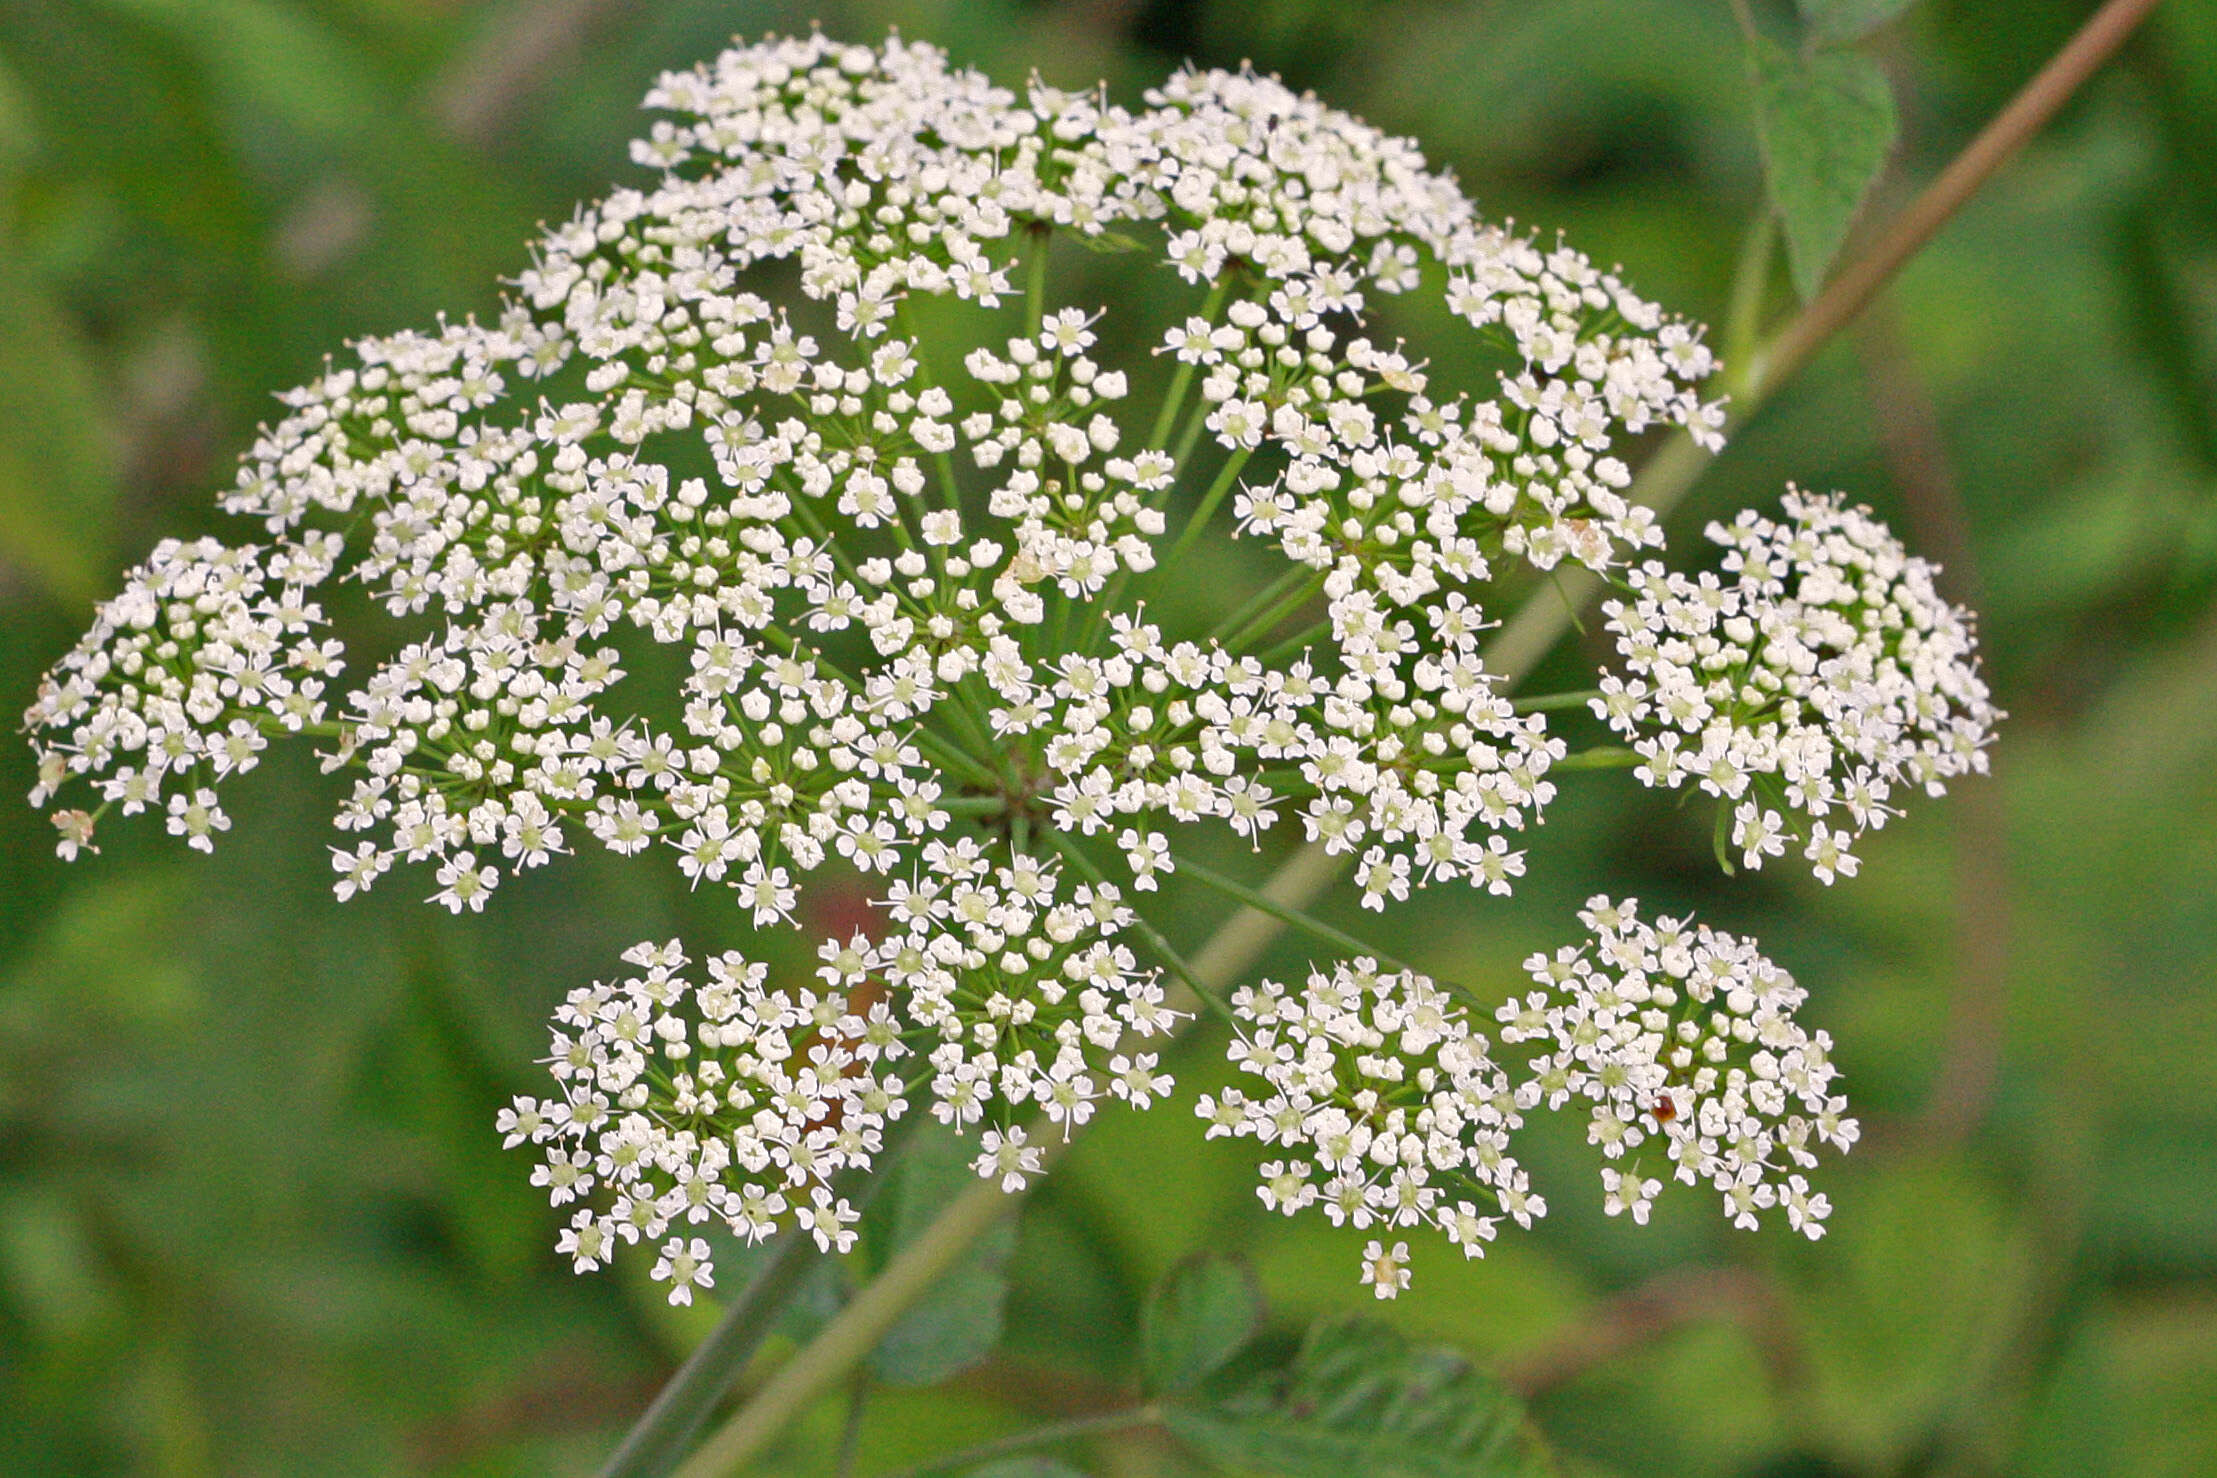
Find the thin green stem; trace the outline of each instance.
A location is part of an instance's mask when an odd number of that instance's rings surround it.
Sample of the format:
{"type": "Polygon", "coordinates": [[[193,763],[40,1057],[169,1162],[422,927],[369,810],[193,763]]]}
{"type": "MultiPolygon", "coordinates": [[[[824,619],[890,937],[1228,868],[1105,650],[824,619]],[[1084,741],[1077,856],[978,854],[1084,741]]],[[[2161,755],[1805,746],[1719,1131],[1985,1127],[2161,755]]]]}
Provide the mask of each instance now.
{"type": "MultiPolygon", "coordinates": [[[[1239,651],[1252,642],[1266,637],[1316,596],[1328,578],[1327,573],[1296,566],[1309,577],[1269,609],[1248,622],[1224,643],[1229,650],[1239,651]]],[[[1329,620],[1321,624],[1328,628],[1329,620]]]]}
{"type": "Polygon", "coordinates": [[[1367,956],[1390,969],[1419,974],[1426,973],[1391,954],[1343,930],[1317,919],[1296,907],[1276,901],[1265,894],[1213,869],[1187,859],[1174,859],[1175,870],[1235,900],[1358,956],[1367,956]]]}
{"type": "Polygon", "coordinates": [[[1231,613],[1221,620],[1210,634],[1211,638],[1231,644],[1241,636],[1265,608],[1282,598],[1293,586],[1316,574],[1304,565],[1291,564],[1231,613]]]}
{"type": "MultiPolygon", "coordinates": [[[[1208,402],[1204,401],[1195,406],[1171,453],[1174,472],[1183,471],[1204,428],[1209,411],[1208,402]]],[[[1161,496],[1166,498],[1169,490],[1166,488],[1161,496]]]]}
{"type": "Polygon", "coordinates": [[[1252,454],[1252,449],[1243,447],[1231,453],[1202,497],[1178,538],[1156,568],[1158,580],[1174,568],[1202,535],[1215,511],[1229,492],[1252,454]]]}
{"type": "Polygon", "coordinates": [[[1511,705],[1514,713],[1523,714],[1583,709],[1592,701],[1604,696],[1599,689],[1586,689],[1517,699],[1511,705]]]}
{"type": "Polygon", "coordinates": [[[1766,198],[1752,224],[1737,261],[1728,304],[1723,345],[1725,371],[1730,389],[1745,390],[1747,377],[1752,375],[1778,236],[1778,221],[1766,198]]]}
{"type": "MultiPolygon", "coordinates": [[[[1197,361],[1181,360],[1174,372],[1164,400],[1146,443],[1146,450],[1159,450],[1165,445],[1197,369],[1197,361]]],[[[1229,293],[1232,276],[1228,273],[1215,281],[1198,315],[1213,326],[1229,293]]]]}
{"type": "Polygon", "coordinates": [[[1644,757],[1633,749],[1610,746],[1574,752],[1553,762],[1549,771],[1626,768],[1642,763],[1644,757]]]}
{"type": "MultiPolygon", "coordinates": [[[[1211,988],[1201,982],[1185,959],[1141,913],[1135,910],[1134,923],[1169,967],[1174,975],[1203,1003],[1229,1023],[1234,1019],[1228,1004],[1211,988]]],[[[1052,843],[1075,868],[1097,886],[1109,881],[1072,836],[1051,827],[1046,833],[1052,843]]]]}
{"type": "Polygon", "coordinates": [[[1267,667],[1273,667],[1313,645],[1332,629],[1332,621],[1328,617],[1312,623],[1288,636],[1263,653],[1259,659],[1267,667]]]}
{"type": "Polygon", "coordinates": [[[1007,810],[1007,799],[999,795],[943,797],[935,803],[938,809],[957,816],[991,816],[1000,814],[1007,810]]]}
{"type": "Polygon", "coordinates": [[[1115,1411],[1067,1418],[965,1448],[943,1456],[883,1474],[878,1478],[927,1478],[931,1475],[963,1469],[1003,1456],[1025,1452],[1072,1438],[1154,1426],[1162,1422],[1162,1408],[1150,1404],[1115,1411]]]}
{"type": "Polygon", "coordinates": [[[859,1372],[852,1381],[848,1408],[843,1422],[836,1467],[837,1478],[853,1478],[871,1384],[867,1370],[859,1372]]]}
{"type": "Polygon", "coordinates": [[[1042,222],[1036,222],[1026,229],[1031,242],[1026,271],[1026,316],[1029,335],[1036,339],[1042,329],[1044,320],[1046,273],[1051,228],[1042,222]]]}
{"type": "Polygon", "coordinates": [[[672,1376],[600,1471],[600,1478],[650,1478],[668,1471],[774,1326],[776,1315],[821,1255],[812,1238],[789,1232],[775,1243],[767,1260],[728,1308],[721,1320],[672,1376]]]}

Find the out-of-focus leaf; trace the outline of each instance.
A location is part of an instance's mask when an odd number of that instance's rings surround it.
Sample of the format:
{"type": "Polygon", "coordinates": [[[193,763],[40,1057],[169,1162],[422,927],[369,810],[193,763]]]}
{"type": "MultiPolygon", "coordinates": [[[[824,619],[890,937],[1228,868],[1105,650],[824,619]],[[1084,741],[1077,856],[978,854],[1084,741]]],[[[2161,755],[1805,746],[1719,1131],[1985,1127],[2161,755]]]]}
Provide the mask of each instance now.
{"type": "Polygon", "coordinates": [[[1331,1320],[1312,1326],[1289,1365],[1264,1374],[1222,1401],[1172,1405],[1164,1419],[1174,1434],[1212,1461],[1234,1469],[1300,1478],[1509,1478],[1546,1472],[1546,1459],[1513,1396],[1450,1349],[1411,1347],[1399,1333],[1374,1322],[1331,1320]]]}
{"type": "Polygon", "coordinates": [[[57,602],[79,605],[95,597],[112,534],[109,524],[115,480],[111,419],[80,332],[36,278],[18,264],[0,256],[0,561],[39,585],[57,602]]]}
{"type": "Polygon", "coordinates": [[[1912,4],[1915,0],[1797,0],[1798,7],[1813,39],[1823,43],[1849,42],[1862,38],[1884,26],[1912,4]]]}
{"type": "Polygon", "coordinates": [[[1251,1273],[1244,1265],[1220,1256],[1204,1255],[1178,1265],[1150,1291],[1141,1320],[1141,1373],[1143,1386],[1151,1393],[1179,1392],[1199,1384],[1228,1363],[1252,1338],[1262,1318],[1262,1302],[1251,1273]]]}
{"type": "MultiPolygon", "coordinates": [[[[878,1378],[895,1385],[934,1385],[983,1360],[999,1339],[1008,1287],[1006,1266],[1015,1241],[1014,1223],[1005,1219],[988,1232],[887,1334],[870,1356],[869,1365],[878,1378]]],[[[874,1204],[883,1257],[891,1254],[924,1229],[953,1196],[973,1179],[965,1140],[935,1125],[927,1125],[914,1135],[891,1174],[895,1178],[874,1204]]]]}
{"type": "Polygon", "coordinates": [[[1816,294],[1862,202],[1887,160],[1898,127],[1890,87],[1876,63],[1856,52],[1822,51],[1803,58],[1766,40],[1756,40],[1750,50],[1756,121],[1770,195],[1783,228],[1794,285],[1805,299],[1816,294]]]}
{"type": "Polygon", "coordinates": [[[290,127],[327,141],[346,138],[371,126],[378,113],[375,95],[363,77],[359,61],[334,35],[307,17],[303,9],[255,0],[104,0],[111,8],[166,30],[197,54],[212,80],[236,98],[250,102],[290,127]]]}
{"type": "Polygon", "coordinates": [[[0,1297],[24,1321],[49,1340],[79,1337],[116,1312],[120,1302],[98,1255],[81,1213],[54,1191],[32,1191],[0,1198],[0,1297]]]}
{"type": "Polygon", "coordinates": [[[1035,1455],[1000,1459],[969,1470],[965,1478],[1084,1478],[1079,1470],[1059,1460],[1035,1455]]]}

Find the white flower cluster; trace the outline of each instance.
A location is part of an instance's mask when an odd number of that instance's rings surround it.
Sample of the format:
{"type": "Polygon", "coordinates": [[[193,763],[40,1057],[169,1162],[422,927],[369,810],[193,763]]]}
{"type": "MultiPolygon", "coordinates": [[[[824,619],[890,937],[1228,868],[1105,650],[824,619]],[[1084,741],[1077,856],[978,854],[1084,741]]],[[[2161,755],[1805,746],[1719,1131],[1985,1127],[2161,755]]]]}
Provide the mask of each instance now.
{"type": "MultiPolygon", "coordinates": [[[[1434,982],[1410,972],[1382,973],[1373,959],[1361,958],[1312,973],[1298,995],[1269,980],[1239,991],[1230,1003],[1241,1030],[1228,1050],[1233,1064],[1264,1081],[1269,1092],[1253,1096],[1236,1087],[1200,1100],[1207,1136],[1250,1136],[1283,1157],[1263,1162],[1258,1193],[1265,1205],[1288,1216],[1317,1204],[1335,1225],[1438,1228],[1469,1257],[1480,1256],[1504,1214],[1526,1228],[1546,1212],[1545,1199],[1530,1192],[1527,1174],[1508,1153],[1510,1132],[1521,1125],[1523,1104],[1465,1009],[1434,982]]],[[[1397,1293],[1407,1278],[1377,1277],[1374,1252],[1363,1276],[1382,1299],[1397,1293]]]]}
{"type": "MultiPolygon", "coordinates": [[[[322,720],[325,682],[343,668],[340,644],[315,638],[323,613],[302,593],[326,577],[341,549],[337,537],[311,534],[280,550],[226,547],[214,540],[162,542],[47,681],[25,719],[34,731],[67,727],[67,745],[38,745],[33,805],[45,805],[74,777],[90,778],[103,812],[112,805],[125,817],[152,808],[166,812],[170,830],[200,850],[212,850],[212,833],[230,826],[212,788],[218,781],[254,768],[272,733],[297,732],[322,720]]],[[[95,814],[75,807],[56,813],[59,852],[66,860],[93,846],[95,814]]]]}
{"type": "Polygon", "coordinates": [[[1593,711],[1633,743],[1644,761],[1634,773],[1649,786],[1697,786],[1719,801],[1719,856],[1727,844],[1753,869],[1795,840],[1821,880],[1853,876],[1860,864],[1851,843],[1896,813],[1896,791],[1918,785],[1936,797],[1950,778],[1983,770],[1998,713],[1978,673],[1971,617],[1935,592],[1933,565],[1911,556],[1867,510],[1795,490],[1787,494],[1783,525],[1746,511],[1731,525],[1710,525],[1708,538],[1727,549],[1725,574],[1690,578],[1649,562],[1631,574],[1632,598],[1607,604],[1608,623],[1629,676],[1605,676],[1593,711]]]}
{"type": "MultiPolygon", "coordinates": [[[[865,879],[887,927],[822,945],[824,993],[768,986],[735,961],[695,994],[668,949],[638,955],[642,978],[571,1003],[563,1100],[531,1109],[573,1196],[586,1176],[629,1200],[572,1228],[581,1261],[703,1215],[758,1230],[772,1198],[837,1243],[819,1168],[866,1161],[878,1123],[915,1092],[945,1122],[982,1130],[978,1172],[1014,1189],[1041,1163],[1030,1116],[1074,1127],[1110,1097],[1145,1106],[1170,1087],[1144,1046],[1173,1023],[1128,900],[1179,871],[1171,834],[1206,821],[1251,840],[1283,819],[1352,860],[1364,903],[1381,910],[1435,880],[1507,894],[1525,861],[1509,840],[1552,802],[1564,738],[1508,701],[1479,655],[1494,581],[1572,561],[1607,570],[1663,542],[1618,453],[1624,437],[1668,425],[1713,443],[1722,416],[1695,388],[1715,367],[1700,337],[1570,250],[1499,230],[1407,144],[1252,73],[1181,72],[1134,109],[1036,83],[1012,91],[901,39],[865,49],[814,37],[744,46],[661,82],[636,160],[660,173],[546,233],[498,318],[367,340],[300,391],[254,445],[224,506],[263,525],[260,544],[164,544],[52,675],[27,717],[65,857],[88,847],[107,808],[160,810],[197,847],[228,825],[215,791],[281,733],[327,740],[327,768],[351,777],[331,858],[341,899],[410,863],[441,906],[481,910],[506,878],[590,841],[728,889],[753,925],[795,924],[802,890],[824,868],[865,879]],[[1172,629],[1159,595],[1199,539],[1263,538],[1285,568],[1216,629],[1172,629]],[[1490,396],[1445,391],[1383,324],[1395,296],[1424,295],[1504,366],[1490,396]],[[1053,298],[1053,259],[1075,246],[1140,255],[1178,301],[1164,320],[1053,298]],[[317,602],[320,586],[356,582],[404,629],[350,689],[317,602]],[[1103,344],[1154,345],[1153,363],[1113,364],[1103,344]],[[746,1046],[757,1030],[836,1069],[746,1046]]],[[[1657,607],[1612,721],[1679,726],[1683,667],[1750,775],[1771,764],[1801,807],[1878,806],[1897,771],[1930,782],[1978,758],[1966,632],[1899,560],[1837,518],[1791,545],[1751,524],[1734,547],[1742,590],[1707,642],[1668,577],[1641,575],[1657,607]]],[[[1348,1157],[1303,1152],[1314,1193],[1351,1220],[1448,1223],[1473,1243],[1523,1184],[1494,1141],[1510,1124],[1480,1042],[1392,1014],[1453,1019],[1418,982],[1363,975],[1351,989],[1395,1045],[1348,1058],[1347,1096],[1377,1090],[1406,1118],[1348,1157]],[[1402,1050],[1423,1058],[1422,1104],[1383,1085],[1402,1050]],[[1446,1180],[1416,1171],[1433,1137],[1462,1157],[1446,1180]]],[[[660,1263],[678,1293],[707,1277],[705,1253],[677,1239],[660,1263]]],[[[1290,1045],[1340,1029],[1321,1002],[1271,1029],[1290,1045]]]]}
{"type": "Polygon", "coordinates": [[[883,999],[769,982],[766,968],[729,952],[708,962],[704,986],[684,979],[687,958],[675,942],[640,944],[623,957],[641,972],[617,985],[596,984],[573,992],[555,1017],[550,1066],[561,1096],[544,1100],[519,1097],[497,1122],[509,1148],[528,1142],[544,1150],[532,1183],[546,1188],[554,1206],[580,1205],[558,1245],[581,1272],[606,1263],[620,1244],[666,1242],[652,1275],[670,1282],[672,1302],[690,1303],[693,1287],[714,1287],[708,1243],[686,1233],[714,1222],[753,1244],[787,1225],[799,1226],[827,1250],[851,1247],[858,1211],[829,1184],[844,1168],[868,1169],[882,1146],[885,1128],[908,1108],[901,1026],[883,999]]]}
{"type": "MultiPolygon", "coordinates": [[[[1317,1204],[1334,1224],[1397,1229],[1434,1225],[1469,1258],[1481,1255],[1503,1216],[1526,1228],[1548,1208],[1510,1152],[1510,1137],[1530,1111],[1586,1105],[1590,1139],[1611,1163],[1602,1172],[1605,1210],[1645,1223],[1662,1181],[1649,1175],[1643,1146],[1658,1140],[1666,1170],[1688,1184],[1711,1183],[1736,1227],[1755,1228],[1760,1210],[1781,1205],[1793,1229],[1818,1238],[1830,1203],[1797,1172],[1814,1166],[1819,1142],[1846,1152],[1858,1133],[1833,1085],[1829,1037],[1806,1032],[1794,1018],[1807,994],[1749,942],[1670,919],[1643,924],[1634,902],[1595,897],[1580,915],[1594,941],[1526,962],[1539,989],[1498,1009],[1502,1057],[1450,992],[1414,972],[1382,973],[1370,958],[1311,973],[1299,995],[1266,980],[1233,996],[1238,1029],[1229,1060],[1268,1086],[1260,1095],[1232,1087],[1199,1103],[1209,1136],[1250,1136],[1283,1157],[1262,1163],[1258,1196],[1286,1216],[1317,1204]]],[[[1409,1286],[1405,1244],[1369,1243],[1360,1280],[1386,1299],[1409,1286]]]]}
{"type": "Polygon", "coordinates": [[[1539,989],[1498,1009],[1501,1041],[1535,1051],[1519,1089],[1520,1103],[1557,1109],[1573,1101],[1589,1105],[1588,1137],[1615,1165],[1603,1171],[1606,1210],[1644,1222],[1662,1182],[1645,1174],[1644,1146],[1657,1139],[1669,1172],[1685,1184],[1710,1183],[1736,1226],[1753,1229],[1760,1209],[1782,1205],[1792,1229],[1819,1238],[1830,1206],[1797,1172],[1815,1166],[1817,1143],[1847,1151],[1858,1135],[1837,1093],[1827,1034],[1807,1032],[1794,1017],[1807,993],[1749,941],[1669,917],[1643,923],[1635,901],[1596,896],[1579,916],[1593,936],[1592,945],[1535,955],[1525,963],[1539,989]]]}

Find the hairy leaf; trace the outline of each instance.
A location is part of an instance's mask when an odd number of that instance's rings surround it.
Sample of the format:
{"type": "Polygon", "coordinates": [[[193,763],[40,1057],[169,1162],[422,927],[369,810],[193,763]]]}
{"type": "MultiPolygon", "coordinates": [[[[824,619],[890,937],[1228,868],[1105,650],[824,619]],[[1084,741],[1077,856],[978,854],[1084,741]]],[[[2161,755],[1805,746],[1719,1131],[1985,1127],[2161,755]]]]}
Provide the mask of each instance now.
{"type": "Polygon", "coordinates": [[[1400,1334],[1376,1323],[1334,1320],[1313,1326],[1289,1365],[1261,1376],[1235,1394],[1219,1402],[1172,1405],[1164,1422],[1181,1439],[1210,1460],[1235,1469],[1303,1478],[1514,1478],[1548,1471],[1547,1460],[1512,1396],[1449,1349],[1411,1347],[1400,1334]]]}

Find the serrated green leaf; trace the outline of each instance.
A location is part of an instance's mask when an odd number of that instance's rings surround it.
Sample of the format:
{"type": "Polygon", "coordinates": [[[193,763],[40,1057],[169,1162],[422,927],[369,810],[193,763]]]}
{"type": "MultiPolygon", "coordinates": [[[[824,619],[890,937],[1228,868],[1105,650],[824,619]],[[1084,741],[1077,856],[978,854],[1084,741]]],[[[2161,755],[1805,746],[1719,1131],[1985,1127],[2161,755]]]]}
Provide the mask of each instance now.
{"type": "MultiPolygon", "coordinates": [[[[1008,1287],[1006,1265],[1015,1243],[1015,1223],[1005,1219],[988,1231],[887,1334],[868,1358],[872,1373],[889,1384],[912,1386],[934,1385],[985,1359],[999,1339],[1008,1287]]],[[[949,1200],[973,1179],[968,1141],[935,1125],[926,1125],[913,1136],[890,1175],[894,1178],[867,1215],[882,1259],[926,1227],[949,1200]]]]}
{"type": "Polygon", "coordinates": [[[1150,1291],[1141,1316],[1141,1374],[1143,1387],[1151,1393],[1173,1393],[1194,1387],[1229,1362],[1251,1340],[1262,1318],[1262,1301],[1248,1268],[1227,1258],[1206,1254],[1177,1265],[1150,1291]]]}
{"type": "Polygon", "coordinates": [[[1520,1406],[1510,1394],[1449,1349],[1410,1347],[1399,1333],[1371,1322],[1332,1320],[1312,1327],[1291,1363],[1219,1402],[1173,1404],[1164,1422],[1175,1435],[1213,1462],[1241,1470],[1300,1478],[1336,1478],[1359,1473],[1368,1478],[1525,1478],[1549,1471],[1545,1453],[1527,1427],[1520,1406]]]}
{"type": "Polygon", "coordinates": [[[1896,134],[1896,118],[1889,81],[1871,60],[1853,52],[1821,51],[1804,58],[1762,39],[1750,47],[1756,119],[1769,192],[1783,229],[1794,283],[1804,300],[1817,293],[1864,199],[1885,164],[1896,134]]]}
{"type": "Polygon", "coordinates": [[[1798,7],[1812,39],[1821,44],[1836,44],[1858,40],[1884,26],[1912,4],[1915,0],[1797,0],[1798,7]]]}

